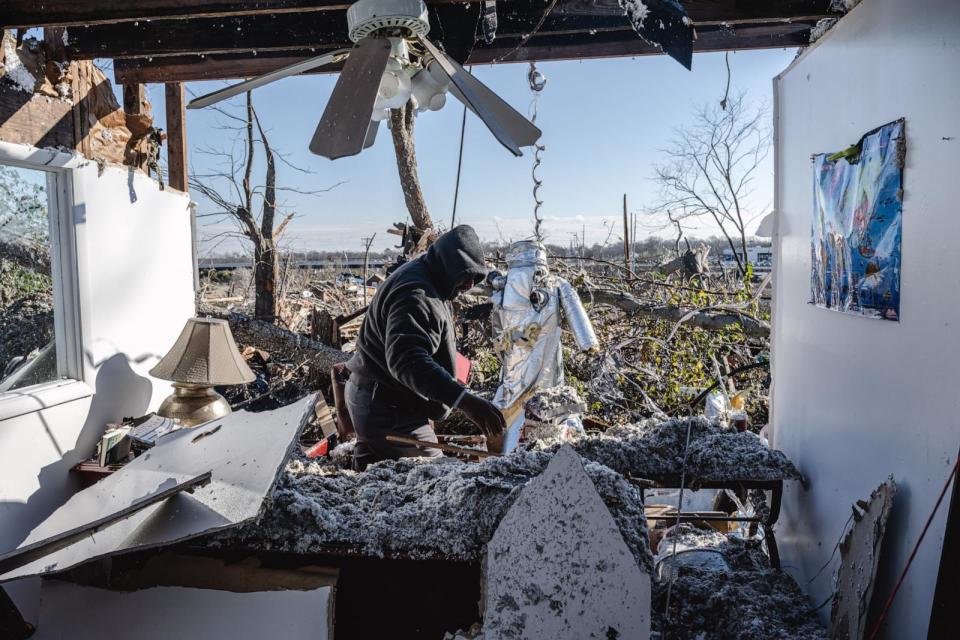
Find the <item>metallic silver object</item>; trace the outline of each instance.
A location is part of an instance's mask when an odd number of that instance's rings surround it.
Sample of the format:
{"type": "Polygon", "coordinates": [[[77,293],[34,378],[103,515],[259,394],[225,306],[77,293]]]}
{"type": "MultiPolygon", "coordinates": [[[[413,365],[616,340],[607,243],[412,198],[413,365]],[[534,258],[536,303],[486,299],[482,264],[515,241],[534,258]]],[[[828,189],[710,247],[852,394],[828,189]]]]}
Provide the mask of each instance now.
{"type": "MultiPolygon", "coordinates": [[[[550,388],[564,383],[561,344],[561,309],[580,349],[586,351],[599,345],[589,319],[574,288],[564,279],[549,273],[545,248],[536,241],[520,241],[511,245],[506,257],[508,268],[501,287],[496,289],[490,298],[494,305],[492,320],[494,344],[502,363],[500,385],[493,400],[509,419],[503,450],[507,453],[516,447],[524,421],[523,403],[537,390],[550,388]]],[[[579,425],[578,417],[572,424],[579,425]]]]}

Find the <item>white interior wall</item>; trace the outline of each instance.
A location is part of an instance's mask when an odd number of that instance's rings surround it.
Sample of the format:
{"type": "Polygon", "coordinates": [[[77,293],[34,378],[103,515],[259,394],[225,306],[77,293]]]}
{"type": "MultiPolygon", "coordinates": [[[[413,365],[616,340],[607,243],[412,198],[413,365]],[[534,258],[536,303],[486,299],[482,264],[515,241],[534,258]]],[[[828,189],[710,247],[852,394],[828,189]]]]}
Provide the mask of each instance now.
{"type": "MultiPolygon", "coordinates": [[[[956,314],[960,290],[960,218],[958,214],[960,159],[960,3],[953,0],[865,0],[775,81],[776,113],[777,230],[773,346],[774,383],[772,413],[774,445],[795,461],[810,483],[806,491],[796,483],[787,488],[778,536],[785,567],[804,585],[828,559],[843,530],[855,500],[867,497],[891,473],[898,485],[874,597],[874,613],[891,590],[953,465],[960,442],[960,350],[956,314]],[[904,176],[901,323],[866,319],[810,306],[810,243],[813,202],[812,154],[843,149],[869,130],[905,116],[907,148],[904,176]]],[[[943,539],[946,509],[940,509],[896,601],[885,632],[888,638],[926,638],[943,539]]],[[[830,593],[835,560],[808,588],[812,602],[821,603],[830,593]]]]}
{"type": "MultiPolygon", "coordinates": [[[[147,372],[175,341],[187,318],[194,314],[194,302],[191,221],[188,195],[172,190],[161,191],[154,179],[122,167],[106,167],[100,176],[96,163],[73,160],[64,171],[72,194],[73,220],[76,242],[77,287],[84,381],[89,390],[69,401],[51,405],[50,395],[37,394],[38,403],[49,405],[40,410],[0,420],[0,552],[15,548],[28,532],[78,488],[70,467],[90,455],[106,424],[153,410],[170,391],[169,383],[150,378],[147,372]]],[[[36,619],[37,580],[5,585],[30,618],[36,619]]],[[[19,145],[2,144],[2,152],[25,158],[41,155],[19,145]]]]}

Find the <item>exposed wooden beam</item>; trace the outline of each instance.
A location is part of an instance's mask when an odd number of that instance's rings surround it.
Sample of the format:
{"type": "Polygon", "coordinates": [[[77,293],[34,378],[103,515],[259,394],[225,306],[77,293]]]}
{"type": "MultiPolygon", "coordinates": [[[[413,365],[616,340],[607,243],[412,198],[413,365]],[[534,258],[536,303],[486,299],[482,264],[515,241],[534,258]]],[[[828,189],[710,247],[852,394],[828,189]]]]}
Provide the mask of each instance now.
{"type": "MultiPolygon", "coordinates": [[[[254,76],[321,53],[301,50],[289,52],[271,52],[255,55],[237,53],[196,56],[175,56],[150,60],[144,57],[118,60],[113,64],[117,83],[187,81],[240,78],[254,76]]],[[[530,39],[525,46],[509,57],[508,62],[557,60],[636,56],[661,54],[661,50],[648,44],[629,29],[591,34],[538,35],[530,39]]],[[[744,25],[734,28],[706,27],[699,29],[694,48],[696,52],[791,47],[802,46],[808,44],[810,23],[781,23],[770,25],[744,25]]],[[[476,47],[468,59],[468,64],[487,64],[509,52],[517,43],[516,39],[503,38],[496,41],[492,47],[476,47]]],[[[339,71],[340,67],[332,65],[317,71],[326,73],[339,71]]]]}
{"type": "Polygon", "coordinates": [[[124,112],[129,115],[142,115],[143,108],[142,107],[145,101],[145,85],[141,83],[129,83],[123,85],[123,102],[124,112]]]}
{"type": "Polygon", "coordinates": [[[221,18],[201,18],[194,20],[168,20],[72,28],[67,31],[67,52],[74,59],[135,57],[209,53],[224,53],[234,51],[275,51],[350,47],[345,10],[299,14],[279,14],[272,16],[240,16],[221,18]]]}
{"type": "MultiPolygon", "coordinates": [[[[519,62],[641,56],[663,54],[660,49],[647,43],[630,31],[613,31],[594,34],[590,39],[583,38],[582,34],[570,34],[554,35],[532,38],[527,44],[505,58],[501,62],[519,62]]],[[[780,48],[806,46],[809,42],[810,25],[798,23],[742,26],[736,29],[716,28],[699,29],[697,39],[694,44],[694,52],[780,48]]],[[[475,49],[468,60],[469,64],[488,64],[498,60],[514,48],[508,41],[501,44],[498,40],[495,47],[475,49]]]]}
{"type": "MultiPolygon", "coordinates": [[[[350,46],[345,10],[332,10],[323,12],[252,15],[184,20],[160,20],[69,29],[67,50],[72,58],[116,58],[240,52],[296,51],[307,49],[322,50],[350,46]]],[[[824,0],[783,0],[782,4],[768,0],[762,3],[725,0],[697,0],[689,3],[690,17],[698,29],[713,26],[740,26],[769,23],[813,22],[827,15],[825,11],[817,12],[824,0]]],[[[579,7],[587,0],[577,0],[573,7],[562,5],[555,9],[539,29],[538,35],[594,34],[609,31],[633,31],[616,0],[597,0],[592,14],[579,7]]],[[[530,32],[542,18],[537,5],[512,2],[500,11],[497,39],[516,38],[530,32]]],[[[469,37],[472,42],[477,17],[461,10],[445,7],[442,28],[432,31],[434,39],[469,37]]]]}
{"type": "Polygon", "coordinates": [[[183,84],[179,82],[172,82],[165,85],[166,128],[168,151],[168,184],[173,188],[184,192],[188,191],[187,158],[187,149],[185,125],[185,109],[183,84]]]}
{"type": "MultiPolygon", "coordinates": [[[[8,28],[29,27],[98,25],[154,20],[183,20],[201,18],[319,12],[334,10],[345,10],[352,4],[351,0],[111,0],[3,0],[3,11],[0,15],[0,26],[8,28]]],[[[428,5],[477,3],[483,0],[425,0],[428,5]]]]}

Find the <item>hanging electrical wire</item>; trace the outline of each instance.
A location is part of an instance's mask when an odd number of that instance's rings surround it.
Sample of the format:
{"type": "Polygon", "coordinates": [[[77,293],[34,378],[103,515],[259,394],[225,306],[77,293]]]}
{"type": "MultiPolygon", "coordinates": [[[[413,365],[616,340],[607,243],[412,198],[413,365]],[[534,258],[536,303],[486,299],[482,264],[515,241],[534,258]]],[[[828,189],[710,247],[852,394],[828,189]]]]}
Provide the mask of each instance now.
{"type": "MultiPolygon", "coordinates": [[[[544,145],[536,143],[531,171],[533,186],[532,192],[534,201],[534,238],[539,242],[544,242],[541,230],[542,220],[540,213],[543,202],[538,195],[543,183],[542,179],[538,176],[537,171],[542,161],[541,154],[546,149],[544,145]]],[[[536,67],[535,62],[530,62],[527,77],[532,96],[530,108],[530,117],[531,123],[536,124],[538,112],[538,103],[539,97],[546,84],[546,78],[536,67]]]]}

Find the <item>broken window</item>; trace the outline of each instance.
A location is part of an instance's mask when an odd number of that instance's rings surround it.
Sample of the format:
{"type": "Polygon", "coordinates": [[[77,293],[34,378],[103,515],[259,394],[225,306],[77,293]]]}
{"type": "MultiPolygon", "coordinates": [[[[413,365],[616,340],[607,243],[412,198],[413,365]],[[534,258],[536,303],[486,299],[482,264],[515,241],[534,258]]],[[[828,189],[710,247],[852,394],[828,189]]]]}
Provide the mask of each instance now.
{"type": "Polygon", "coordinates": [[[58,354],[54,312],[55,288],[52,249],[51,199],[48,194],[56,187],[56,175],[40,170],[0,165],[0,394],[65,378],[62,354],[58,354]]]}

